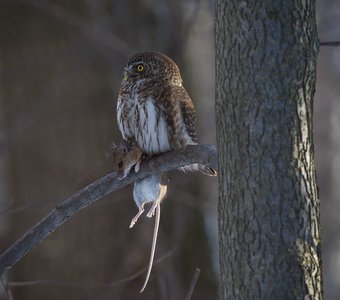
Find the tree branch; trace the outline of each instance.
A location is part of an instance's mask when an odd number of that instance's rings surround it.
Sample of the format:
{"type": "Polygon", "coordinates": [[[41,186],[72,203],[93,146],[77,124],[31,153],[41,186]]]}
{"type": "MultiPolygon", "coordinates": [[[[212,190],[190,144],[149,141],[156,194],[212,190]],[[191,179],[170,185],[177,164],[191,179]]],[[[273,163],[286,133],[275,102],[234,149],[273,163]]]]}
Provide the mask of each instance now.
{"type": "Polygon", "coordinates": [[[191,298],[195,287],[201,271],[199,270],[201,269],[197,268],[196,269],[193,276],[189,289],[186,296],[185,300],[190,300],[191,298]]]}
{"type": "Polygon", "coordinates": [[[35,246],[40,243],[66,221],[70,217],[74,215],[84,208],[108,194],[149,175],[178,169],[179,167],[195,163],[200,163],[211,166],[212,168],[217,169],[217,155],[215,147],[210,145],[190,145],[184,149],[163,154],[155,157],[143,163],[141,170],[137,173],[132,172],[123,180],[118,180],[115,171],[101,178],[80,190],[61,203],[52,211],[25,233],[6,250],[0,257],[0,276],[6,272],[35,246]]]}
{"type": "MultiPolygon", "coordinates": [[[[65,286],[77,288],[93,288],[104,287],[113,288],[120,285],[127,283],[135,279],[144,274],[147,271],[148,267],[147,265],[146,267],[139,270],[133,274],[128,276],[108,283],[92,282],[87,281],[85,282],[81,282],[54,280],[47,280],[49,279],[26,281],[9,281],[2,285],[9,288],[12,287],[21,287],[39,285],[44,285],[65,286]]],[[[160,263],[171,256],[176,250],[176,248],[167,252],[155,261],[154,266],[160,263]]],[[[197,273],[197,268],[196,271],[197,273]]],[[[196,272],[194,275],[195,276],[196,272]]]]}
{"type": "Polygon", "coordinates": [[[327,42],[320,42],[319,45],[322,46],[340,46],[340,41],[331,41],[327,42]]]}

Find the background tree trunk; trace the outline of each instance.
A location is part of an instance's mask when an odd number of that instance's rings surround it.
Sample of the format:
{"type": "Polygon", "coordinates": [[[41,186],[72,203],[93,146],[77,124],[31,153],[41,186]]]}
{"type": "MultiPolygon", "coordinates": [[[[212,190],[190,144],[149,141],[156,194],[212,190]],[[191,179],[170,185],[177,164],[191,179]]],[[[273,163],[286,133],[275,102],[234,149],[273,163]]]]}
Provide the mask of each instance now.
{"type": "Polygon", "coordinates": [[[236,0],[216,0],[216,97],[217,143],[219,154],[219,232],[222,299],[304,299],[322,299],[319,205],[315,175],[312,121],[316,61],[318,48],[315,14],[315,0],[277,1],[273,2],[260,0],[249,3],[236,0]]]}

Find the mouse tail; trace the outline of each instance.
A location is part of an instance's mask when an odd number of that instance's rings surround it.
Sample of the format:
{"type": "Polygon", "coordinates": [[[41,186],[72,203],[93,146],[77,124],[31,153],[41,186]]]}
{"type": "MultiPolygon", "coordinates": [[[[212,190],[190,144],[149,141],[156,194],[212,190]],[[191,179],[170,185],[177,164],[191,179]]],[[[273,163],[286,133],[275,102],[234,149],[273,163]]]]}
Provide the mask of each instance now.
{"type": "Polygon", "coordinates": [[[161,211],[160,209],[160,205],[159,203],[156,207],[154,231],[153,234],[152,244],[150,258],[147,273],[144,283],[140,291],[140,293],[142,293],[147,285],[151,272],[153,264],[156,246],[158,233],[160,220],[160,215],[161,211]]]}

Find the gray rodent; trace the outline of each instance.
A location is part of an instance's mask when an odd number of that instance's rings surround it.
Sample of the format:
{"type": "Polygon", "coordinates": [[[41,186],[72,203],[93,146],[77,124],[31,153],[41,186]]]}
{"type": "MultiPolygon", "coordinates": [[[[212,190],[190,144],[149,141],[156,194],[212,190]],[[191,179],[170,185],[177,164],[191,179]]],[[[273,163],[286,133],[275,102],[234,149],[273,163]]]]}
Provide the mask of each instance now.
{"type": "MultiPolygon", "coordinates": [[[[155,213],[155,220],[150,257],[147,274],[144,283],[140,292],[143,292],[148,282],[152,269],[157,241],[158,232],[160,220],[160,204],[167,192],[167,186],[165,183],[165,174],[154,174],[147,177],[134,183],[133,197],[138,208],[138,212],[131,221],[129,228],[132,228],[144,211],[144,205],[147,203],[153,203],[147,215],[150,219],[155,213]]],[[[117,172],[119,180],[125,178],[131,170],[134,165],[136,173],[140,168],[141,160],[143,153],[137,146],[129,145],[127,141],[123,140],[117,145],[113,143],[111,148],[114,162],[114,171],[117,172]]]]}

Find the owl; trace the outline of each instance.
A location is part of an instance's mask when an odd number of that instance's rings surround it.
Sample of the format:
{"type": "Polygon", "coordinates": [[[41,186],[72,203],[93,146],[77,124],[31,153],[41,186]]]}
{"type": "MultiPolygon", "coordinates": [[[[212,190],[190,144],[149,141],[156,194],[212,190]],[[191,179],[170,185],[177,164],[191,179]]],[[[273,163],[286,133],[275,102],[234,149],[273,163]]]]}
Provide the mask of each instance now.
{"type": "MultiPolygon", "coordinates": [[[[119,129],[123,138],[133,149],[137,147],[144,153],[150,156],[182,148],[188,145],[194,145],[198,143],[195,128],[195,107],[183,85],[179,69],[173,60],[164,54],[156,52],[141,52],[130,58],[125,69],[117,104],[117,120],[119,129]]],[[[136,216],[131,220],[130,229],[135,224],[144,211],[144,204],[151,202],[152,206],[147,216],[152,217],[156,211],[156,219],[149,266],[146,278],[141,293],[145,288],[150,275],[155,251],[160,215],[160,204],[166,193],[167,187],[163,175],[155,174],[135,182],[133,196],[139,210],[136,216]]],[[[216,172],[209,167],[199,164],[194,164],[181,168],[185,171],[200,171],[205,174],[215,176],[216,172]]]]}
{"type": "MultiPolygon", "coordinates": [[[[117,104],[117,118],[118,126],[123,138],[129,142],[136,143],[143,152],[149,155],[154,155],[182,148],[189,144],[194,145],[198,143],[195,128],[195,109],[193,103],[183,85],[179,69],[173,60],[164,54],[156,52],[143,52],[135,55],[130,58],[124,71],[124,77],[122,81],[117,104]]],[[[197,170],[209,175],[216,175],[215,171],[208,167],[196,164],[182,168],[185,170],[197,170]]]]}
{"type": "MultiPolygon", "coordinates": [[[[175,62],[164,54],[157,52],[140,52],[131,57],[125,67],[117,104],[117,120],[119,129],[123,138],[130,144],[139,147],[141,151],[150,156],[182,148],[188,145],[194,145],[198,143],[195,128],[195,110],[194,105],[183,85],[179,69],[175,62]]],[[[131,223],[132,227],[144,210],[144,204],[148,202],[154,202],[148,216],[152,216],[156,206],[163,198],[166,192],[166,184],[156,184],[156,179],[150,179],[136,183],[134,189],[134,200],[139,208],[139,212],[131,223]]],[[[193,164],[182,168],[183,171],[199,171],[207,175],[215,176],[216,172],[209,167],[199,164],[193,164]]]]}
{"type": "MultiPolygon", "coordinates": [[[[182,148],[188,145],[194,145],[198,143],[195,127],[195,110],[194,105],[183,85],[179,69],[175,62],[164,54],[157,52],[142,52],[134,55],[129,59],[125,68],[117,103],[117,120],[119,129],[122,136],[129,144],[139,147],[141,151],[150,156],[182,148]]],[[[166,192],[166,187],[165,183],[155,184],[156,179],[150,179],[138,182],[134,189],[135,201],[139,208],[139,212],[131,223],[133,225],[144,210],[144,203],[155,202],[147,216],[152,216],[156,205],[156,200],[159,204],[166,192]]],[[[182,167],[182,171],[199,171],[207,175],[215,176],[216,172],[208,166],[197,164],[182,167]]]]}

